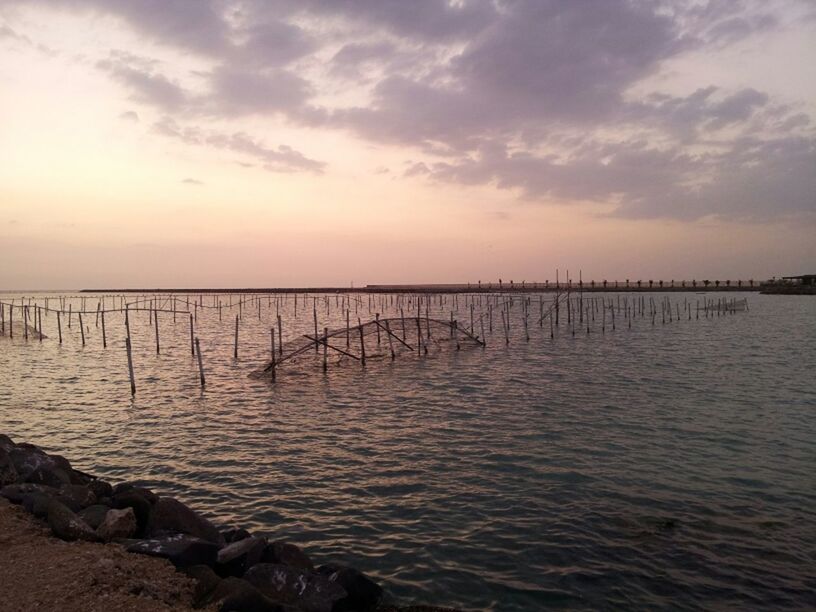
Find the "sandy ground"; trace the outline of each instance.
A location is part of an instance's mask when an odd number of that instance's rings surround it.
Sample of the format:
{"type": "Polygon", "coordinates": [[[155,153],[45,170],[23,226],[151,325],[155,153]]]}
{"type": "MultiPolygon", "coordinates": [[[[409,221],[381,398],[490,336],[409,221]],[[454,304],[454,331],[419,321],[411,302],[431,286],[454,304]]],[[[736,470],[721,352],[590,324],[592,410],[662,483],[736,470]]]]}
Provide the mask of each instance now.
{"type": "Polygon", "coordinates": [[[143,611],[192,610],[192,582],[164,560],[126,553],[119,545],[61,541],[50,536],[48,530],[23,510],[0,498],[0,610],[11,612],[41,610],[118,612],[123,611],[143,611]]]}

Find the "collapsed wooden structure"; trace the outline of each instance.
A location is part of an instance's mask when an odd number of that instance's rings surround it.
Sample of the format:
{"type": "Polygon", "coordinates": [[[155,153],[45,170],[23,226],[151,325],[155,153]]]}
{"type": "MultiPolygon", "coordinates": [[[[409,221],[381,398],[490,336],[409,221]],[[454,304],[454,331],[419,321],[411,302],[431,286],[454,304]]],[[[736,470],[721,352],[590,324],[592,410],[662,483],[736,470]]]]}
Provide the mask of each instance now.
{"type": "Polygon", "coordinates": [[[460,327],[457,320],[446,321],[430,317],[426,311],[426,316],[382,318],[378,315],[368,322],[358,321],[358,325],[353,327],[348,324],[343,328],[329,330],[325,327],[321,333],[307,334],[286,343],[275,344],[272,329],[272,353],[269,362],[255,375],[267,375],[274,381],[280,368],[284,367],[288,370],[309,368],[321,362],[323,371],[327,371],[331,362],[332,367],[356,362],[365,367],[367,361],[389,359],[393,360],[401,356],[426,356],[466,348],[486,347],[483,328],[481,336],[460,327]]]}

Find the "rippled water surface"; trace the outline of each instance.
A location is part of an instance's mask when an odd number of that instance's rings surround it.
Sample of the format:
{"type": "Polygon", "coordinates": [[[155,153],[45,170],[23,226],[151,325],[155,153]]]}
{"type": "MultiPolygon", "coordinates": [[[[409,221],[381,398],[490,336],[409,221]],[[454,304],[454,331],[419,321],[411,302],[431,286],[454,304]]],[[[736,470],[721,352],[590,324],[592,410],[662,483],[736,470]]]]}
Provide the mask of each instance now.
{"type": "MultiPolygon", "coordinates": [[[[367,367],[334,364],[279,375],[277,384],[248,376],[266,361],[276,306],[271,297],[243,310],[238,361],[232,358],[235,310],[199,309],[196,325],[207,375],[206,391],[200,388],[185,315],[160,314],[161,355],[146,311],[131,312],[137,394],[130,398],[122,315],[107,315],[108,348],[103,350],[94,315],[86,314],[87,344],[82,348],[76,316],[59,347],[54,313],[43,318],[47,340],[0,337],[0,431],[68,456],[76,467],[114,479],[137,479],[182,498],[221,521],[249,527],[301,544],[317,562],[349,563],[377,577],[395,600],[508,611],[548,608],[809,608],[816,603],[816,298],[748,294],[749,312],[689,320],[682,306],[705,298],[679,292],[669,297],[682,308],[679,322],[637,316],[630,330],[623,314],[601,334],[600,315],[573,336],[562,321],[551,340],[548,321],[537,326],[538,296],[532,296],[530,342],[525,341],[520,304],[513,305],[510,345],[505,345],[496,310],[486,349],[470,348],[426,358],[371,359],[367,367]]],[[[296,319],[291,301],[279,305],[286,340],[313,327],[312,302],[301,301],[296,319]]],[[[318,303],[319,325],[338,326],[345,316],[334,296],[318,303]]],[[[367,295],[350,317],[369,319],[367,295]]],[[[460,297],[457,319],[469,320],[469,305],[460,297]]],[[[448,318],[453,303],[435,304],[448,318]]],[[[98,297],[88,296],[86,308],[94,311],[98,297]]]]}

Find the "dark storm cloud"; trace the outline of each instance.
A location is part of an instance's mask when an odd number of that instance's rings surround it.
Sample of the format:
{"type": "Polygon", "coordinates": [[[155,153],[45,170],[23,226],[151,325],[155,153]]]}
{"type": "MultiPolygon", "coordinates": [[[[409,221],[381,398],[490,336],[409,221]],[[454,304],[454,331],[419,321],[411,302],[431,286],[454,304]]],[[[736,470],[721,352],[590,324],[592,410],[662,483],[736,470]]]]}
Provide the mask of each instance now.
{"type": "MultiPolygon", "coordinates": [[[[631,89],[659,71],[666,61],[689,51],[716,50],[781,26],[780,7],[794,7],[807,19],[807,2],[778,4],[751,0],[716,1],[710,0],[458,0],[31,0],[27,3],[115,16],[149,40],[207,60],[211,66],[198,74],[203,86],[192,93],[158,64],[115,53],[98,64],[135,97],[167,114],[156,130],[190,143],[242,154],[272,169],[320,171],[323,165],[285,146],[271,149],[240,132],[221,134],[174,124],[212,118],[230,121],[249,116],[276,116],[305,127],[342,129],[371,141],[418,148],[427,158],[414,161],[403,175],[426,180],[492,185],[519,191],[525,198],[606,203],[618,216],[693,219],[712,214],[726,217],[760,219],[814,212],[812,118],[804,111],[771,98],[758,86],[729,91],[717,83],[702,82],[682,96],[656,92],[632,98],[631,89]],[[336,93],[359,102],[331,102],[336,93]]],[[[0,0],[0,5],[22,4],[0,0]]]]}

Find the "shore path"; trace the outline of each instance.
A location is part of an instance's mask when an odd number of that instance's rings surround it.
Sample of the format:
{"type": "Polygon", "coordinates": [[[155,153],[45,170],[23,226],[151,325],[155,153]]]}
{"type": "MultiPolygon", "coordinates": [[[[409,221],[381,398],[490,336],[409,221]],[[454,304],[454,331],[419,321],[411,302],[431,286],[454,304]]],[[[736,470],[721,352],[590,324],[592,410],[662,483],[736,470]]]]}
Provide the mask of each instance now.
{"type": "Polygon", "coordinates": [[[180,573],[166,560],[128,553],[120,545],[79,542],[66,542],[52,537],[47,529],[22,509],[0,498],[0,604],[0,609],[7,611],[58,610],[68,612],[90,611],[109,612],[132,611],[191,611],[193,581],[180,573]]]}

